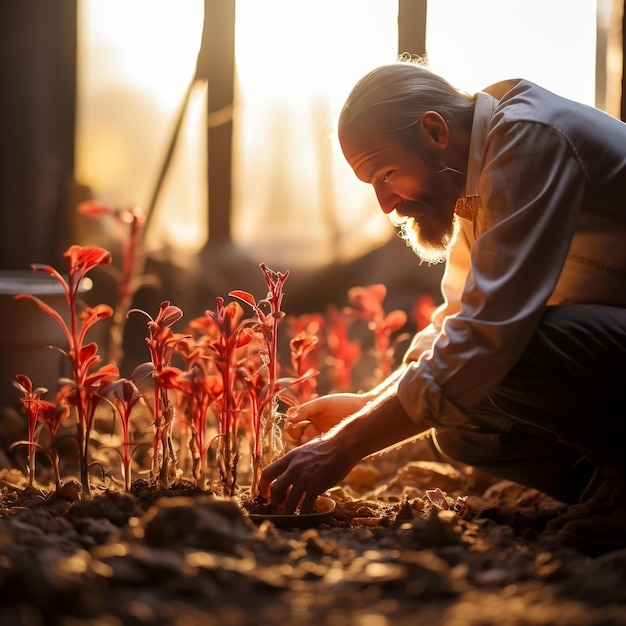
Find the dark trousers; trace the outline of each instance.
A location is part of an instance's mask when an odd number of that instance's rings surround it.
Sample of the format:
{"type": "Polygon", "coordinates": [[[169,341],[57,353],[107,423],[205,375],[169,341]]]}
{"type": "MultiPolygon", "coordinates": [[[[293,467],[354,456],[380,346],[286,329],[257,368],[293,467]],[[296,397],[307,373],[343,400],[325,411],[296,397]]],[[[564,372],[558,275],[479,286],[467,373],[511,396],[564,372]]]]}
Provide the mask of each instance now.
{"type": "Polygon", "coordinates": [[[626,419],[626,309],[593,305],[566,305],[547,308],[540,324],[520,360],[495,391],[469,411],[470,424],[434,433],[435,441],[440,450],[450,458],[479,468],[495,476],[515,481],[540,490],[566,503],[577,503],[597,466],[617,465],[626,470],[626,455],[623,450],[622,424],[626,419]]]}

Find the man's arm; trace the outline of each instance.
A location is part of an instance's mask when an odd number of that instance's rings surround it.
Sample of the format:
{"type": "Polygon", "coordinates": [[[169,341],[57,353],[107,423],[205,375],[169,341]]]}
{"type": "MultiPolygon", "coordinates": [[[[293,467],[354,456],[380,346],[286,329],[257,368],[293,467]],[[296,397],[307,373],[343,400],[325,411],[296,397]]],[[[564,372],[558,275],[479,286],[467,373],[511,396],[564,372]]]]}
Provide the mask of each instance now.
{"type": "Polygon", "coordinates": [[[292,513],[297,509],[304,513],[311,512],[318,495],[340,482],[357,463],[366,456],[417,435],[428,429],[418,424],[409,417],[401,406],[393,386],[358,412],[340,422],[326,433],[291,451],[264,469],[260,482],[260,493],[276,505],[283,504],[285,513],[292,513]]]}

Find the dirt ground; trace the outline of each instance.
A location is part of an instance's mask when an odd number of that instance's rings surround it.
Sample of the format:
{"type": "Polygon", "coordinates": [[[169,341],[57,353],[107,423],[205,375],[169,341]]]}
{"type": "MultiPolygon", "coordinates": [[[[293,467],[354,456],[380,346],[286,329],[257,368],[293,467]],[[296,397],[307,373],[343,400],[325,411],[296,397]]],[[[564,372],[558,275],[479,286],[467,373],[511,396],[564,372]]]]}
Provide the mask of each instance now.
{"type": "Polygon", "coordinates": [[[58,498],[44,489],[25,489],[25,475],[16,468],[0,470],[0,622],[1,626],[82,625],[272,626],[276,624],[346,626],[459,625],[626,625],[626,549],[592,558],[561,545],[556,538],[543,532],[546,521],[563,510],[563,505],[537,492],[437,460],[426,441],[407,445],[359,465],[330,495],[337,507],[321,521],[298,520],[301,527],[249,519],[234,502],[198,492],[180,483],[165,494],[152,492],[141,479],[128,495],[104,481],[87,501],[58,498]],[[468,516],[433,506],[425,491],[438,487],[452,502],[467,495],[468,516]]]}

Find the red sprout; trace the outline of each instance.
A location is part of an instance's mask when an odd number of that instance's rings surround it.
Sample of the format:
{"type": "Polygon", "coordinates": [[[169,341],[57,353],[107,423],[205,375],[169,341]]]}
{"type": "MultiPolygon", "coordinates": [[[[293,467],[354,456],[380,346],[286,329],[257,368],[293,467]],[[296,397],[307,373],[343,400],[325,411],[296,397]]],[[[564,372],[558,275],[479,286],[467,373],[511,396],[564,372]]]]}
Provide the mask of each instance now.
{"type": "Polygon", "coordinates": [[[169,488],[171,481],[175,476],[177,461],[172,442],[172,430],[175,414],[174,406],[168,396],[168,388],[164,385],[160,376],[164,369],[171,366],[177,344],[183,339],[182,335],[173,333],[170,327],[183,317],[183,311],[178,307],[171,305],[169,301],[163,301],[160,306],[159,311],[155,319],[140,309],[133,309],[128,313],[137,312],[143,314],[148,318],[148,336],[146,340],[150,355],[150,362],[140,366],[145,375],[152,375],[154,387],[153,412],[154,435],[151,477],[153,481],[158,481],[162,488],[169,488]]]}
{"type": "Polygon", "coordinates": [[[353,287],[348,292],[349,306],[344,309],[347,314],[364,319],[367,323],[374,336],[374,352],[378,365],[378,378],[383,379],[391,374],[393,366],[393,357],[398,340],[392,343],[391,338],[392,334],[402,328],[407,322],[407,314],[401,310],[394,310],[386,314],[383,306],[383,302],[387,294],[387,289],[382,283],[363,287],[353,287]]]}
{"type": "Polygon", "coordinates": [[[79,311],[79,289],[88,272],[96,267],[109,264],[111,260],[110,252],[98,246],[84,246],[72,245],[64,254],[68,264],[68,276],[67,280],[52,266],[36,264],[31,267],[37,271],[42,271],[54,277],[62,287],[69,311],[69,325],[60,313],[36,296],[29,294],[18,294],[15,298],[33,301],[45,313],[55,319],[62,329],[68,342],[68,351],[61,350],[71,361],[72,377],[66,380],[64,390],[69,402],[77,408],[77,429],[81,480],[84,496],[90,496],[88,448],[91,425],[98,400],[94,398],[92,384],[100,383],[102,377],[113,373],[108,371],[90,381],[89,369],[99,362],[96,343],[84,344],[87,331],[97,322],[111,315],[112,309],[104,304],[79,311]]]}
{"type": "Polygon", "coordinates": [[[130,420],[131,414],[135,406],[142,399],[142,395],[135,383],[131,380],[124,378],[119,378],[103,386],[100,392],[101,396],[108,400],[114,410],[119,416],[121,421],[123,438],[121,455],[122,459],[122,465],[125,490],[130,492],[131,482],[132,443],[130,435],[130,420]]]}

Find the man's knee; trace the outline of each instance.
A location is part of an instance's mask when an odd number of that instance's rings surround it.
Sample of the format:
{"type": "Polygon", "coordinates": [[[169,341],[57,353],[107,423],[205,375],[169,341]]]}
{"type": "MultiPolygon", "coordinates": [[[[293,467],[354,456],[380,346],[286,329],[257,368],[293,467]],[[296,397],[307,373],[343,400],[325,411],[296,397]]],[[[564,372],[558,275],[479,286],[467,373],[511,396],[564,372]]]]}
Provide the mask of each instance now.
{"type": "Polygon", "coordinates": [[[606,306],[580,304],[547,307],[543,317],[512,374],[516,376],[535,378],[539,372],[551,372],[565,379],[573,373],[578,380],[583,369],[588,373],[611,371],[626,355],[626,309],[606,306]]]}
{"type": "Polygon", "coordinates": [[[567,305],[547,307],[535,334],[538,341],[544,344],[552,344],[557,339],[575,346],[597,346],[609,350],[626,350],[623,339],[626,339],[626,309],[608,306],[580,304],[581,305],[567,305]]]}
{"type": "Polygon", "coordinates": [[[518,447],[513,441],[511,435],[507,433],[494,433],[474,430],[470,427],[457,427],[435,432],[433,438],[438,450],[453,460],[472,465],[480,466],[486,463],[492,462],[496,459],[500,460],[509,456],[511,452],[511,447],[518,447]]]}

